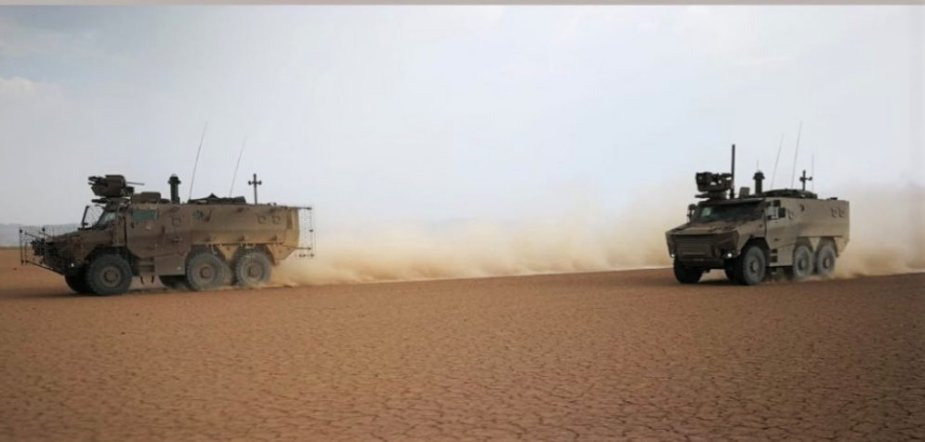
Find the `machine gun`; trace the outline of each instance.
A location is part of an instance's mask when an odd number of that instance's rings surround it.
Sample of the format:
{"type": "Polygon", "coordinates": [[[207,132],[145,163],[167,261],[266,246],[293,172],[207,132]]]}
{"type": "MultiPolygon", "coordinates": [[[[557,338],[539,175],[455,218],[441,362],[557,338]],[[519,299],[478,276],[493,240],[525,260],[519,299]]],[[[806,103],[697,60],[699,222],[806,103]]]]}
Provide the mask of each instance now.
{"type": "Polygon", "coordinates": [[[91,187],[91,189],[95,195],[104,198],[115,198],[128,197],[134,194],[134,187],[128,184],[139,185],[144,185],[141,183],[135,183],[126,181],[123,175],[107,175],[103,176],[89,176],[88,183],[91,187]]]}
{"type": "Polygon", "coordinates": [[[718,199],[725,199],[733,187],[733,179],[732,174],[728,173],[700,172],[695,175],[698,191],[703,192],[697,195],[697,198],[718,199]]]}

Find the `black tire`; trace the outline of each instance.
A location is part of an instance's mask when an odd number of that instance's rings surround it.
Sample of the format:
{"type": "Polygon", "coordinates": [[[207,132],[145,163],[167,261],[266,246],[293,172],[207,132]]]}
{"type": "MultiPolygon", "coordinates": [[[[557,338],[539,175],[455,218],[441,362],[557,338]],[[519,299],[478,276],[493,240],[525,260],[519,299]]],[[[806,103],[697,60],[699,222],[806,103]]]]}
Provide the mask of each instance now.
{"type": "Polygon", "coordinates": [[[789,269],[789,275],[793,280],[798,281],[808,278],[814,273],[814,264],[815,258],[812,252],[808,246],[801,244],[794,249],[792,266],[789,269]]]}
{"type": "Polygon", "coordinates": [[[187,284],[185,275],[163,275],[159,277],[160,282],[166,287],[170,289],[179,290],[188,290],[189,288],[187,284]]]}
{"type": "Polygon", "coordinates": [[[235,275],[236,283],[243,287],[256,287],[265,284],[269,282],[272,270],[272,265],[270,260],[265,253],[258,251],[249,251],[239,257],[235,265],[235,275]]]}
{"type": "Polygon", "coordinates": [[[815,270],[818,275],[825,277],[830,277],[835,269],[837,258],[837,254],[834,245],[830,242],[825,242],[820,245],[815,257],[815,270]]]}
{"type": "Polygon", "coordinates": [[[755,285],[761,283],[765,278],[767,274],[767,260],[764,252],[758,245],[748,245],[737,259],[734,265],[734,272],[737,282],[744,285],[755,285]]]}
{"type": "Polygon", "coordinates": [[[87,268],[85,276],[85,283],[89,291],[97,295],[106,296],[124,293],[129,289],[133,275],[131,267],[126,259],[121,256],[114,254],[104,254],[96,257],[87,268]]]}
{"type": "Polygon", "coordinates": [[[186,270],[186,282],[191,289],[197,291],[201,291],[215,289],[227,284],[229,278],[227,266],[218,256],[206,252],[202,252],[194,255],[188,260],[186,270]]]}
{"type": "Polygon", "coordinates": [[[86,268],[80,268],[80,269],[72,272],[65,275],[65,282],[72,290],[79,294],[88,294],[92,293],[86,282],[86,268]]]}
{"type": "Polygon", "coordinates": [[[699,282],[705,270],[699,268],[686,266],[676,258],[673,265],[674,274],[679,283],[686,284],[691,284],[699,282]]]}
{"type": "Polygon", "coordinates": [[[736,260],[729,259],[731,260],[727,260],[724,264],[724,272],[728,280],[734,282],[739,282],[735,271],[735,264],[736,260]]]}

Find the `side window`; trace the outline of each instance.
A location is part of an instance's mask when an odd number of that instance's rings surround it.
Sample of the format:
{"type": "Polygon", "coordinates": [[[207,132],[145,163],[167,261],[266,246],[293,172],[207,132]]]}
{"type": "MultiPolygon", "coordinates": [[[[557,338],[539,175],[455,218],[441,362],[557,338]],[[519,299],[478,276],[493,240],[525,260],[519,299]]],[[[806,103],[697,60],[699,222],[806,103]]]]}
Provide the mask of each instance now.
{"type": "Polygon", "coordinates": [[[156,220],[158,217],[158,213],[156,209],[144,209],[134,208],[132,211],[132,221],[139,222],[156,220]]]}
{"type": "Polygon", "coordinates": [[[771,220],[775,220],[780,218],[780,211],[784,209],[780,205],[780,200],[772,200],[766,209],[766,219],[771,220]]]}

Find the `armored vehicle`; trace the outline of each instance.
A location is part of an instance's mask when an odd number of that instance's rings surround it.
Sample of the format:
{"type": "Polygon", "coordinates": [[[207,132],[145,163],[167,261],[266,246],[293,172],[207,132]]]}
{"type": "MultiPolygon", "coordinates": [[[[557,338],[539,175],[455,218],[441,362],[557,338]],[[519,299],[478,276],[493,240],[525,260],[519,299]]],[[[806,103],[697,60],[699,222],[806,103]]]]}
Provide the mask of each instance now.
{"type": "Polygon", "coordinates": [[[78,293],[111,295],[127,292],[135,276],[144,284],[153,283],[155,276],[167,287],[207,290],[229,285],[249,287],[260,286],[269,280],[273,266],[297,251],[299,256],[311,256],[313,240],[311,208],[270,204],[248,204],[243,197],[218,197],[214,195],[181,203],[178,190],[180,181],[175,174],[169,178],[170,199],[162,198],[159,192],[137,192],[122,175],[89,176],[89,184],[96,197],[84,210],[84,217],[77,231],[56,235],[45,231],[20,230],[20,254],[22,262],[37,265],[63,275],[68,286],[78,293]]]}
{"type": "Polygon", "coordinates": [[[704,273],[714,269],[723,269],[728,279],[746,285],[753,285],[764,281],[771,273],[784,273],[797,281],[813,275],[828,276],[833,272],[838,258],[846,248],[849,237],[849,202],[835,198],[820,199],[816,194],[805,189],[807,178],[803,171],[803,189],[762,190],[764,174],[758,170],[754,176],[755,192],[744,186],[736,197],[734,190],[735,145],[732,154],[733,173],[700,172],[695,175],[701,201],[688,207],[688,222],[666,232],[668,251],[673,260],[674,275],[679,282],[686,284],[698,282],[704,273]]]}

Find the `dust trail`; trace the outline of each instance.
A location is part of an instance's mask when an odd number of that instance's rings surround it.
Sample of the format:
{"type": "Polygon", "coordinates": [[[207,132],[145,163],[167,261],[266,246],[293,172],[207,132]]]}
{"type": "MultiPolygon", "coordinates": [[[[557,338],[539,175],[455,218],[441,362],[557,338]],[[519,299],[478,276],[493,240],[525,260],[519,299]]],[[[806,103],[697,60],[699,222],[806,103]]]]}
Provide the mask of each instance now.
{"type": "Polygon", "coordinates": [[[396,227],[380,229],[376,234],[354,235],[347,233],[326,236],[320,244],[321,253],[313,260],[287,260],[279,269],[275,281],[284,285],[344,283],[497,276],[548,273],[594,271],[670,265],[664,242],[664,231],[678,224],[684,217],[686,202],[671,207],[640,202],[634,212],[621,216],[606,215],[591,206],[568,211],[570,215],[555,219],[510,225],[490,222],[472,222],[452,227],[435,228],[417,227],[396,227]]]}
{"type": "MultiPolygon", "coordinates": [[[[320,254],[313,260],[286,260],[276,272],[275,282],[283,285],[326,284],[478,277],[568,272],[596,271],[670,266],[664,239],[664,231],[683,222],[686,205],[694,200],[688,195],[661,195],[657,198],[640,199],[621,215],[608,215],[590,206],[568,211],[570,215],[555,219],[511,225],[477,221],[451,227],[396,226],[361,235],[344,232],[333,234],[319,233],[320,254]]],[[[851,240],[837,267],[836,277],[850,277],[909,272],[925,269],[925,233],[922,229],[923,188],[910,187],[898,192],[882,192],[866,189],[838,195],[851,201],[851,240]]]]}
{"type": "Polygon", "coordinates": [[[839,259],[836,270],[836,277],[850,277],[880,275],[913,272],[925,270],[925,188],[909,185],[902,188],[896,189],[869,187],[862,189],[849,190],[840,196],[850,201],[851,219],[851,237],[847,249],[839,259]]]}

